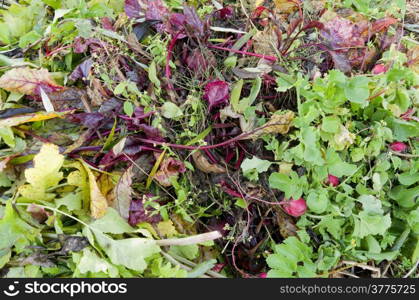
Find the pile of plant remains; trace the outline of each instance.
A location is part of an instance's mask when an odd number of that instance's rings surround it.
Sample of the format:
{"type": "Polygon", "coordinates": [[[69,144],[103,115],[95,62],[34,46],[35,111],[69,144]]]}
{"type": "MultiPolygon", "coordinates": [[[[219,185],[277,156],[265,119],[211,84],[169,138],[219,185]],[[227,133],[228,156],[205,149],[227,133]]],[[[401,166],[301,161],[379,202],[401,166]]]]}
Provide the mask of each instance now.
{"type": "Polygon", "coordinates": [[[419,117],[419,71],[418,10],[413,1],[397,0],[239,0],[20,0],[2,1],[0,11],[0,277],[257,277],[418,277],[419,256],[419,117]]]}

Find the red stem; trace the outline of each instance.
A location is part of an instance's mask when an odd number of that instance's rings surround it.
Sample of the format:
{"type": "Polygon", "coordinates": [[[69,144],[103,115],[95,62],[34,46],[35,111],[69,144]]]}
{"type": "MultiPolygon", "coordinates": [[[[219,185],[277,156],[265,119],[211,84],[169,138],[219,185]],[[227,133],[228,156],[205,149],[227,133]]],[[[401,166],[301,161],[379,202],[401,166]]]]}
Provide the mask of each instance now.
{"type": "Polygon", "coordinates": [[[173,50],[175,46],[178,39],[178,37],[180,33],[177,33],[172,39],[169,44],[168,47],[168,53],[166,57],[165,75],[168,80],[169,89],[173,90],[174,88],[171,82],[170,83],[171,74],[170,65],[170,61],[172,56],[173,50]]]}

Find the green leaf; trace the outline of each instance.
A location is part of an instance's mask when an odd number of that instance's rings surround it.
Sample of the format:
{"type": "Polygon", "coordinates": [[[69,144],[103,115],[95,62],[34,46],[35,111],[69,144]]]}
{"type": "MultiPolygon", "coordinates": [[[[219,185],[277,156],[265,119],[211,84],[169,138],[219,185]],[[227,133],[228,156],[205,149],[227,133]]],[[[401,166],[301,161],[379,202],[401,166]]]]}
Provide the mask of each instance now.
{"type": "Polygon", "coordinates": [[[80,193],[70,193],[61,198],[55,199],[55,202],[57,206],[58,209],[62,206],[68,207],[66,208],[71,211],[76,210],[80,210],[82,207],[82,194],[80,193]]]}
{"type": "Polygon", "coordinates": [[[98,244],[104,251],[114,265],[121,265],[136,271],[143,272],[147,267],[146,259],[155,254],[160,252],[160,249],[154,240],[143,238],[131,238],[119,240],[115,240],[100,232],[95,230],[94,235],[98,244]]]}
{"type": "Polygon", "coordinates": [[[183,112],[182,111],[177,105],[172,102],[166,101],[161,108],[161,110],[163,117],[170,119],[175,119],[180,117],[183,116],[183,112]]]}
{"type": "Polygon", "coordinates": [[[407,172],[400,174],[397,175],[400,183],[406,186],[408,186],[414,184],[419,181],[419,172],[416,172],[412,174],[407,172]]]}
{"type": "Polygon", "coordinates": [[[3,126],[5,127],[0,127],[0,137],[6,144],[8,146],[11,148],[14,148],[15,146],[15,141],[13,132],[11,128],[9,127],[3,126]]]}
{"type": "Polygon", "coordinates": [[[276,245],[274,248],[275,253],[268,256],[266,262],[271,269],[268,273],[268,277],[275,277],[279,276],[284,277],[301,277],[312,277],[316,275],[316,267],[312,261],[312,249],[308,246],[300,241],[297,237],[289,237],[280,244],[276,245]]]}
{"type": "Polygon", "coordinates": [[[11,201],[7,201],[4,215],[2,219],[0,219],[0,250],[7,248],[10,248],[14,246],[21,249],[30,242],[32,242],[37,238],[38,232],[36,229],[29,225],[25,222],[21,220],[13,207],[11,201]]]}
{"type": "Polygon", "coordinates": [[[340,218],[333,218],[332,216],[323,217],[319,224],[320,232],[322,232],[323,231],[322,235],[326,234],[324,232],[325,230],[326,231],[331,234],[334,238],[338,240],[341,239],[342,231],[342,225],[344,224],[344,220],[340,218]]]}
{"type": "Polygon", "coordinates": [[[308,196],[307,199],[307,205],[309,209],[315,213],[320,214],[326,211],[329,205],[329,199],[328,194],[326,190],[318,190],[316,191],[311,191],[308,196]]]}
{"type": "Polygon", "coordinates": [[[82,254],[82,255],[78,261],[77,266],[78,271],[82,274],[94,273],[93,274],[102,272],[106,274],[110,277],[118,277],[119,273],[117,268],[104,259],[100,258],[97,254],[88,248],[84,248],[82,254]]]}
{"type": "Polygon", "coordinates": [[[212,260],[205,261],[201,263],[194,267],[194,269],[189,272],[187,277],[190,278],[196,278],[201,276],[205,274],[205,273],[213,268],[217,261],[216,259],[210,259],[212,260]]]}
{"type": "Polygon", "coordinates": [[[122,218],[114,208],[108,207],[105,215],[101,218],[97,220],[90,224],[91,227],[101,231],[101,232],[108,233],[116,234],[131,233],[137,231],[127,223],[127,221],[122,218]]]}
{"type": "Polygon", "coordinates": [[[270,161],[259,159],[258,157],[254,156],[250,159],[247,158],[242,162],[241,166],[244,176],[246,176],[249,180],[253,180],[254,181],[258,180],[258,174],[264,172],[268,170],[272,163],[270,161]]]}
{"type": "Polygon", "coordinates": [[[293,87],[296,81],[296,79],[291,75],[286,74],[277,72],[276,75],[277,75],[276,82],[277,86],[276,91],[279,92],[284,92],[288,90],[293,87]]]}
{"type": "Polygon", "coordinates": [[[303,188],[306,184],[305,178],[301,178],[294,172],[290,173],[291,177],[285,174],[275,172],[270,175],[269,179],[269,183],[270,187],[278,189],[285,193],[285,198],[287,199],[291,198],[298,199],[300,198],[303,192],[303,188]]]}
{"type": "Polygon", "coordinates": [[[199,246],[197,245],[185,245],[183,246],[171,246],[169,252],[169,253],[173,253],[179,256],[192,260],[198,257],[199,255],[199,246]]]}
{"type": "Polygon", "coordinates": [[[344,92],[349,101],[359,104],[367,104],[366,100],[368,99],[369,95],[369,80],[367,77],[361,76],[356,76],[349,80],[345,87],[344,92]]]}
{"type": "Polygon", "coordinates": [[[231,93],[230,100],[231,108],[232,106],[234,112],[238,112],[239,110],[239,102],[242,89],[244,81],[242,79],[233,85],[232,91],[231,93]]]}
{"type": "Polygon", "coordinates": [[[323,118],[322,126],[322,130],[329,133],[338,133],[341,125],[341,122],[339,118],[335,116],[331,116],[323,118]]]}
{"type": "Polygon", "coordinates": [[[388,194],[390,198],[394,200],[401,206],[405,208],[410,208],[415,207],[416,203],[415,199],[419,196],[419,186],[414,187],[410,188],[410,189],[404,186],[397,186],[390,190],[389,194],[388,194]]]}
{"type": "Polygon", "coordinates": [[[160,88],[161,83],[157,76],[157,72],[156,65],[155,61],[153,60],[149,66],[148,75],[149,80],[158,88],[160,88]]]}
{"type": "Polygon", "coordinates": [[[134,112],[134,108],[133,104],[129,101],[125,101],[123,107],[124,113],[129,116],[131,117],[132,116],[134,112]]]}
{"type": "Polygon", "coordinates": [[[380,215],[371,215],[364,211],[361,211],[355,218],[355,226],[353,235],[356,237],[363,238],[369,235],[375,235],[377,234],[384,235],[391,226],[391,218],[389,214],[385,215],[386,216],[380,215]]]}

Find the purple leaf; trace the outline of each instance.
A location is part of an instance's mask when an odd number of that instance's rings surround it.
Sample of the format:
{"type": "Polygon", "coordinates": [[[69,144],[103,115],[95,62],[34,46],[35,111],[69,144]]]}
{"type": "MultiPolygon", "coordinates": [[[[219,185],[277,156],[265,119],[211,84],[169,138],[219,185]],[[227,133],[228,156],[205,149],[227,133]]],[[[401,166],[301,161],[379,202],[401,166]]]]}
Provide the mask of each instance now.
{"type": "Polygon", "coordinates": [[[189,69],[190,69],[197,75],[203,75],[207,69],[211,66],[215,67],[216,63],[216,61],[214,57],[210,51],[207,56],[204,56],[199,48],[195,48],[186,58],[186,63],[189,69]]]}
{"type": "Polygon", "coordinates": [[[147,9],[145,14],[146,18],[146,20],[163,20],[163,18],[169,14],[168,10],[162,2],[161,0],[154,0],[150,1],[150,0],[148,2],[148,9],[147,9]]]}
{"type": "Polygon", "coordinates": [[[140,16],[141,9],[140,4],[138,0],[125,0],[125,6],[124,11],[125,9],[125,14],[130,18],[139,18],[140,16]]]}
{"type": "Polygon", "coordinates": [[[93,62],[94,61],[90,58],[89,58],[77,66],[73,71],[69,77],[70,80],[75,81],[78,79],[82,79],[85,80],[88,76],[90,72],[93,62]]]}
{"type": "MultiPolygon", "coordinates": [[[[133,200],[131,202],[129,210],[129,215],[128,222],[132,227],[142,222],[155,223],[159,223],[162,219],[159,214],[153,214],[154,209],[150,207],[144,207],[144,202],[149,201],[153,198],[153,195],[149,194],[147,195],[143,195],[143,199],[133,200]]],[[[153,202],[157,202],[156,200],[152,200],[153,202]]]]}
{"type": "Polygon", "coordinates": [[[218,17],[221,19],[225,19],[230,18],[232,17],[234,13],[234,9],[230,6],[227,6],[217,11],[218,17]]]}
{"type": "Polygon", "coordinates": [[[332,50],[328,50],[328,53],[331,55],[334,65],[335,68],[345,73],[349,73],[352,69],[351,65],[349,61],[345,55],[332,50]]]}
{"type": "Polygon", "coordinates": [[[76,53],[83,53],[89,50],[92,51],[96,50],[98,48],[103,48],[104,43],[100,40],[95,38],[91,38],[85,39],[82,37],[76,37],[73,44],[75,54],[76,53]]]}
{"type": "Polygon", "coordinates": [[[228,104],[229,94],[229,84],[224,81],[217,80],[211,82],[206,85],[204,95],[204,99],[208,101],[209,105],[209,110],[210,112],[213,107],[216,107],[224,104],[228,104]]]}
{"type": "Polygon", "coordinates": [[[99,125],[104,118],[103,114],[99,113],[81,113],[77,114],[69,115],[68,117],[71,121],[76,123],[80,123],[89,128],[95,128],[99,127],[99,125]]]}
{"type": "Polygon", "coordinates": [[[198,38],[203,37],[204,35],[204,25],[203,23],[197,14],[195,8],[189,6],[185,6],[184,9],[184,14],[186,18],[186,26],[190,33],[192,35],[198,38]]]}

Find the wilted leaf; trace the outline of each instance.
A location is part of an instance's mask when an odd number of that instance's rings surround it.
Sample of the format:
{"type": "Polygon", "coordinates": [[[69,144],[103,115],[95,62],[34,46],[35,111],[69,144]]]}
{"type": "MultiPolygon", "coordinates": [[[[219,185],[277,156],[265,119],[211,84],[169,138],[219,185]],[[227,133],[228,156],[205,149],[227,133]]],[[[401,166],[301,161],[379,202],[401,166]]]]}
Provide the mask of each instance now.
{"type": "Polygon", "coordinates": [[[58,253],[55,254],[61,254],[66,255],[70,252],[77,252],[82,250],[88,246],[89,244],[88,240],[86,237],[78,236],[71,236],[67,235],[61,234],[58,237],[62,246],[62,247],[58,253]]]}
{"type": "Polygon", "coordinates": [[[419,74],[419,45],[418,45],[409,50],[407,54],[408,60],[407,65],[408,63],[409,68],[413,70],[415,72],[419,74]]]}
{"type": "Polygon", "coordinates": [[[170,157],[163,159],[159,169],[153,177],[160,185],[167,187],[167,186],[171,186],[172,184],[171,180],[177,178],[179,174],[179,173],[183,173],[187,170],[186,169],[183,163],[183,162],[180,161],[170,157]]]}
{"type": "Polygon", "coordinates": [[[108,207],[107,199],[106,198],[101,192],[97,183],[95,175],[94,175],[87,164],[83,162],[83,164],[84,168],[88,175],[89,182],[90,198],[90,212],[92,217],[96,219],[98,219],[104,216],[108,207]]]}
{"type": "Polygon", "coordinates": [[[123,174],[119,180],[117,185],[115,188],[116,197],[116,201],[113,203],[113,207],[118,211],[122,218],[128,219],[129,215],[129,209],[131,201],[132,187],[133,168],[131,165],[123,174]]]}
{"type": "Polygon", "coordinates": [[[199,151],[195,151],[192,155],[195,165],[198,169],[206,173],[215,173],[217,174],[226,172],[225,168],[217,164],[213,164],[209,162],[207,158],[199,151]]]}
{"type": "Polygon", "coordinates": [[[45,92],[52,92],[64,89],[64,87],[58,85],[54,82],[50,76],[49,72],[45,69],[41,69],[37,70],[26,67],[27,68],[17,68],[10,70],[3,75],[0,79],[0,87],[10,92],[15,92],[27,95],[40,95],[40,91],[41,87],[45,92]]]}
{"type": "Polygon", "coordinates": [[[293,121],[295,115],[293,111],[289,111],[283,114],[273,114],[270,120],[264,125],[259,128],[255,133],[244,138],[249,139],[256,139],[262,135],[267,134],[287,134],[292,125],[292,121],[293,121]]]}

